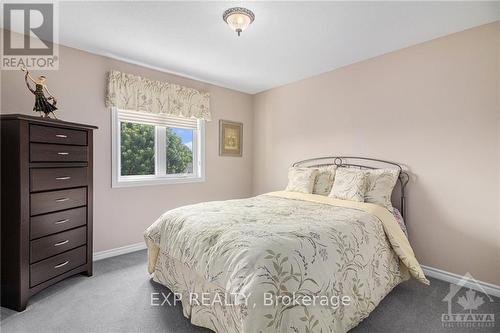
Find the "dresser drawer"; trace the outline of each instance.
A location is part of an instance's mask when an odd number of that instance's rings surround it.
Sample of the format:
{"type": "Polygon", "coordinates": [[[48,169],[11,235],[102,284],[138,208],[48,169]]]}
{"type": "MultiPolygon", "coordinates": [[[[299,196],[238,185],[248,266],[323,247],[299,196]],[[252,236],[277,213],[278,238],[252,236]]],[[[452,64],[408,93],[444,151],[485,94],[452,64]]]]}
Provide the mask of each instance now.
{"type": "Polygon", "coordinates": [[[86,227],[81,227],[79,228],[70,230],[53,235],[44,237],[30,242],[30,264],[66,251],[86,244],[86,227]]]}
{"type": "Polygon", "coordinates": [[[31,215],[35,215],[67,209],[86,205],[87,201],[87,195],[86,188],[76,188],[78,189],[63,190],[30,194],[31,202],[31,215]]]}
{"type": "Polygon", "coordinates": [[[36,125],[30,125],[30,142],[49,143],[63,144],[78,145],[87,145],[87,132],[85,131],[69,129],[46,126],[36,125]]]}
{"type": "Polygon", "coordinates": [[[31,169],[30,176],[30,188],[31,192],[65,188],[87,186],[87,167],[78,168],[74,168],[63,168],[31,169]]]}
{"type": "Polygon", "coordinates": [[[62,145],[50,144],[30,143],[30,162],[84,162],[88,161],[88,148],[85,146],[78,146],[62,145]]]}
{"type": "Polygon", "coordinates": [[[77,267],[86,263],[86,246],[82,246],[75,249],[55,256],[30,265],[30,287],[32,287],[77,267]]]}
{"type": "Polygon", "coordinates": [[[82,207],[59,212],[31,217],[30,222],[30,239],[34,239],[60,232],[80,226],[85,225],[87,221],[87,215],[86,213],[87,207],[82,207]]]}

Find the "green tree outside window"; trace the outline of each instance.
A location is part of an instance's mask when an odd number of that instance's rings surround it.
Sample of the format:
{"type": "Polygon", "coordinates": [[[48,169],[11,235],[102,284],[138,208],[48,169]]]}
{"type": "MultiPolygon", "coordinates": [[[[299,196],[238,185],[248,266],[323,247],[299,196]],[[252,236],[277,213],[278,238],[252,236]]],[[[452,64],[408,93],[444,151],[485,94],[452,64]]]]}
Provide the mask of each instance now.
{"type": "MultiPolygon", "coordinates": [[[[155,126],[135,123],[121,122],[121,176],[138,175],[155,175],[155,126]]],[[[190,148],[183,144],[180,137],[167,128],[167,143],[167,174],[193,173],[193,154],[190,148]]]]}
{"type": "Polygon", "coordinates": [[[166,169],[167,174],[191,173],[193,172],[193,168],[192,164],[193,160],[193,154],[191,150],[186,145],[182,143],[182,139],[177,135],[169,128],[167,128],[167,133],[166,137],[167,142],[166,145],[167,146],[166,169]]]}

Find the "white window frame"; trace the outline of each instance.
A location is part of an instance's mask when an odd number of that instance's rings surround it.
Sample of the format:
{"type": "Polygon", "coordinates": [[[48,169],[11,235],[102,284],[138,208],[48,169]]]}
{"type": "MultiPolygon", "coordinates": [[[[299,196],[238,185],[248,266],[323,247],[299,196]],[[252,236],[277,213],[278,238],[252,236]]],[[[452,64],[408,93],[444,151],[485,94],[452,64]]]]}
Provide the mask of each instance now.
{"type": "Polygon", "coordinates": [[[205,182],[205,122],[201,119],[196,120],[197,126],[197,130],[193,130],[193,174],[166,174],[166,149],[161,149],[165,147],[158,146],[158,142],[166,142],[166,127],[184,128],[193,129],[192,122],[194,120],[157,114],[152,114],[143,112],[120,110],[113,107],[111,110],[112,119],[111,123],[112,143],[112,188],[140,186],[171,184],[205,182]],[[155,175],[145,175],[121,176],[121,121],[157,126],[155,132],[155,175]]]}

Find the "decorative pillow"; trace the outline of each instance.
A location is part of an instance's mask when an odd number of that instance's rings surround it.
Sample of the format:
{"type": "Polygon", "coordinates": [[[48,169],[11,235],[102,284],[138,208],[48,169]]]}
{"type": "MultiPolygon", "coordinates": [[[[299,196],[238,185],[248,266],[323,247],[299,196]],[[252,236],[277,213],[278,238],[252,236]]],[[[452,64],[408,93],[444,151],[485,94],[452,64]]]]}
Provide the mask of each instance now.
{"type": "Polygon", "coordinates": [[[382,206],[386,208],[392,212],[393,208],[391,202],[391,198],[392,192],[395,186],[398,179],[399,174],[399,170],[395,169],[375,169],[373,170],[368,170],[367,172],[366,191],[364,199],[365,202],[376,204],[382,206]]]}
{"type": "Polygon", "coordinates": [[[313,189],[315,179],[318,173],[318,169],[312,168],[308,168],[290,167],[288,174],[288,184],[286,188],[286,191],[305,193],[311,194],[313,189]]]}
{"type": "Polygon", "coordinates": [[[331,197],[339,199],[363,202],[366,190],[366,182],[367,174],[365,170],[356,169],[348,168],[341,167],[336,170],[335,177],[332,189],[329,195],[331,197]]]}
{"type": "Polygon", "coordinates": [[[327,166],[318,168],[318,173],[315,180],[312,193],[320,195],[327,196],[331,191],[333,184],[337,167],[335,166],[327,166]]]}

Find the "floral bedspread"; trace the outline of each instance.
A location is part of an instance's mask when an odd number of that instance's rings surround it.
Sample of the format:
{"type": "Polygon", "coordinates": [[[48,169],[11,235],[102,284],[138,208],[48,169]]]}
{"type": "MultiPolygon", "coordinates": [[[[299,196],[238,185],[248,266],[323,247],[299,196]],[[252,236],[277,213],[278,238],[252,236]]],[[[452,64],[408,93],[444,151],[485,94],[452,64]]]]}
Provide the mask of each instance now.
{"type": "MultiPolygon", "coordinates": [[[[363,320],[396,285],[409,278],[409,272],[425,283],[425,276],[416,274],[420,269],[416,260],[411,262],[409,270],[402,260],[409,252],[396,254],[386,227],[380,217],[359,208],[369,204],[357,203],[356,207],[349,207],[349,202],[343,202],[341,206],[314,200],[319,195],[308,195],[292,198],[282,192],[245,199],[202,203],[178,208],[165,213],[144,232],[149,256],[149,268],[154,280],[168,287],[182,302],[184,314],[195,325],[206,327],[218,333],[296,332],[346,332],[363,320]]],[[[394,220],[384,222],[397,224],[390,212],[382,218],[394,220]]]]}

